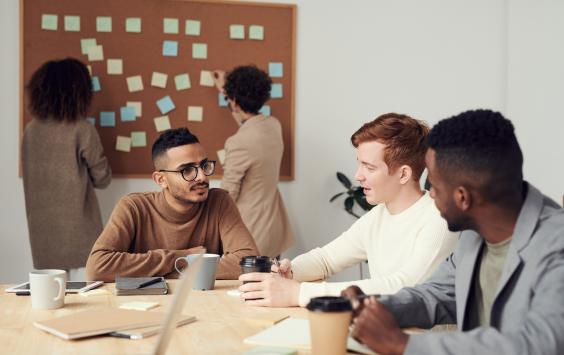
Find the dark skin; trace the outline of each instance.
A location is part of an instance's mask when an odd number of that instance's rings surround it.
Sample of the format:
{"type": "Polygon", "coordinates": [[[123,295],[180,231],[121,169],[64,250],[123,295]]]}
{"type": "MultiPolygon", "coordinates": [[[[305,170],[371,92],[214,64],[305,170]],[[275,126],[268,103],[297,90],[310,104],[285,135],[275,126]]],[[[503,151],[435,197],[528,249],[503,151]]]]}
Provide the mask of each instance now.
{"type": "MultiPolygon", "coordinates": [[[[489,201],[480,194],[477,184],[480,180],[454,176],[448,176],[441,174],[436,162],[436,154],[433,149],[429,149],[426,154],[425,161],[429,172],[428,177],[432,187],[429,195],[434,199],[436,206],[452,231],[459,231],[469,229],[475,230],[489,243],[499,243],[510,238],[513,234],[518,216],[524,201],[524,196],[522,190],[516,190],[505,196],[503,204],[496,204],[489,201]]],[[[356,286],[350,286],[342,292],[343,296],[351,299],[353,307],[353,337],[366,345],[375,352],[382,354],[403,354],[410,337],[401,331],[393,315],[380,303],[373,297],[360,301],[358,297],[365,294],[356,286]]]]}

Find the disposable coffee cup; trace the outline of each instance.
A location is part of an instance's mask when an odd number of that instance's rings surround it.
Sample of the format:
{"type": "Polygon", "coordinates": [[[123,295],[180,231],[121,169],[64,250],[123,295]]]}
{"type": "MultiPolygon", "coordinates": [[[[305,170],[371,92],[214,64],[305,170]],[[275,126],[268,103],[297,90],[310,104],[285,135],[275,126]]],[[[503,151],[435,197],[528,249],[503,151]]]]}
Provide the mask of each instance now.
{"type": "MultiPolygon", "coordinates": [[[[240,262],[241,270],[241,274],[249,273],[258,272],[271,273],[271,268],[272,262],[270,257],[266,256],[248,256],[242,258],[240,262]]],[[[252,281],[247,281],[243,283],[251,282],[252,281]]]]}
{"type": "Polygon", "coordinates": [[[312,354],[317,355],[339,355],[346,354],[347,348],[347,341],[352,313],[352,306],[349,300],[343,297],[318,297],[312,298],[306,307],[309,311],[310,335],[311,340],[312,354]]]}

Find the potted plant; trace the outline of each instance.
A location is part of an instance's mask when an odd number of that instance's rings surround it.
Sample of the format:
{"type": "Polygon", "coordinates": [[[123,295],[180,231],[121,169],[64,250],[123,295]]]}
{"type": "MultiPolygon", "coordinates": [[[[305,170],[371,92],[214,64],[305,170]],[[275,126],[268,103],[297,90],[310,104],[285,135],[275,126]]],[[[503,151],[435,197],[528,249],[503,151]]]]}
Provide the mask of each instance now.
{"type": "Polygon", "coordinates": [[[334,201],[339,197],[346,194],[347,196],[344,200],[344,208],[346,212],[352,215],[357,218],[361,216],[354,212],[353,208],[355,204],[356,204],[365,211],[369,211],[373,206],[367,202],[361,186],[355,186],[351,183],[350,179],[346,177],[343,173],[337,172],[336,174],[337,178],[341,183],[347,190],[343,192],[338,193],[332,197],[331,196],[330,202],[334,201]]]}

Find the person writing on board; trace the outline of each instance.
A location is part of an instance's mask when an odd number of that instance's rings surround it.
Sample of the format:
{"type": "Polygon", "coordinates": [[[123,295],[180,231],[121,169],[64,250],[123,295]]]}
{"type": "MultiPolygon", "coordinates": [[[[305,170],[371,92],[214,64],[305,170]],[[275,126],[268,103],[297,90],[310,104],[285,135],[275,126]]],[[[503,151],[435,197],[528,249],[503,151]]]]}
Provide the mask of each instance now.
{"type": "Polygon", "coordinates": [[[432,196],[438,209],[447,221],[450,231],[462,231],[456,250],[427,281],[414,287],[405,288],[395,294],[358,302],[359,288],[349,287],[343,294],[353,299],[357,314],[353,322],[353,335],[376,352],[382,354],[454,354],[564,354],[564,209],[522,178],[523,156],[511,122],[498,113],[488,110],[476,110],[465,112],[439,122],[431,131],[426,159],[432,196]],[[458,332],[433,332],[409,335],[401,331],[399,327],[431,328],[435,325],[458,323],[458,332]]]}
{"type": "Polygon", "coordinates": [[[255,240],[261,255],[276,257],[292,245],[294,238],[283,201],[278,188],[280,169],[284,147],[283,145],[281,124],[275,117],[262,115],[259,111],[270,97],[271,79],[265,72],[254,66],[238,66],[226,75],[223,71],[214,70],[214,80],[217,88],[226,98],[231,114],[240,127],[234,135],[228,138],[225,144],[225,160],[223,164],[224,172],[221,187],[227,191],[236,203],[242,218],[255,240]]]}
{"type": "Polygon", "coordinates": [[[30,242],[34,268],[39,269],[58,268],[71,272],[70,278],[85,265],[90,249],[103,227],[99,206],[94,188],[105,188],[111,183],[111,170],[95,127],[85,119],[92,100],[92,83],[87,67],[76,59],[69,58],[62,60],[45,62],[32,76],[26,88],[29,101],[29,111],[33,118],[25,127],[22,142],[22,174],[30,242]]]}
{"type": "Polygon", "coordinates": [[[428,193],[420,188],[419,180],[425,167],[424,156],[427,146],[428,126],[422,122],[405,115],[388,113],[364,125],[352,135],[351,142],[357,150],[358,167],[355,177],[363,188],[368,203],[376,206],[364,215],[345,232],[328,244],[301,255],[292,260],[285,259],[281,261],[280,270],[283,276],[265,273],[248,273],[240,276],[240,281],[253,281],[239,287],[243,297],[249,305],[282,307],[287,306],[305,306],[312,297],[337,295],[348,286],[354,284],[359,286],[367,293],[389,294],[424,281],[453,250],[457,242],[457,234],[448,231],[447,225],[437,209],[428,193]],[[365,260],[369,262],[370,279],[347,282],[307,282],[325,279],[338,272],[365,260]]]}
{"type": "Polygon", "coordinates": [[[200,252],[203,246],[208,253],[221,254],[216,279],[236,279],[240,273],[240,258],[258,254],[256,244],[245,226],[233,201],[225,191],[220,189],[209,189],[208,177],[214,173],[216,162],[208,159],[207,153],[196,137],[186,127],[164,131],[152,146],[152,159],[155,170],[152,175],[153,179],[161,188],[161,192],[132,193],[119,200],[106,226],[94,245],[87,263],[87,274],[90,279],[113,281],[116,275],[125,276],[155,276],[178,277],[174,264],[176,258],[200,252]]]}

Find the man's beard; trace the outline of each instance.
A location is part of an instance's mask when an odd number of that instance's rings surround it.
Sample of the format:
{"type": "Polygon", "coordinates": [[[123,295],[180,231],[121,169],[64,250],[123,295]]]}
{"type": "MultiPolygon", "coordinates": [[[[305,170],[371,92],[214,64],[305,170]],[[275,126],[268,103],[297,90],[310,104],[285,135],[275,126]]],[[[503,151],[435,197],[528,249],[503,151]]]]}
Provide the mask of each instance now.
{"type": "MultiPolygon", "coordinates": [[[[202,202],[201,200],[194,200],[187,198],[183,196],[183,193],[177,193],[175,190],[172,194],[171,192],[172,197],[186,205],[191,205],[196,204],[202,202]]],[[[209,191],[209,183],[200,183],[194,185],[190,187],[189,191],[193,191],[199,188],[204,188],[209,191]]]]}

